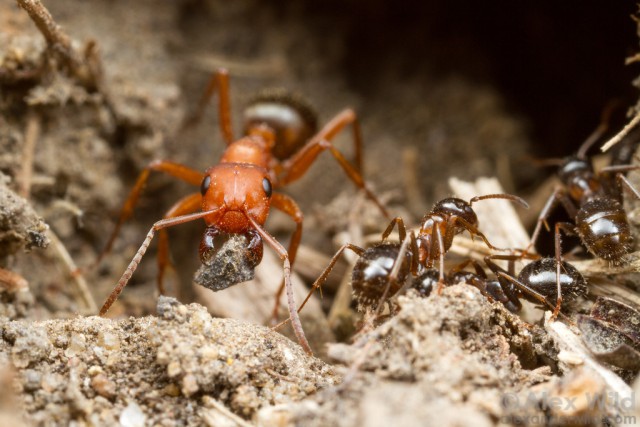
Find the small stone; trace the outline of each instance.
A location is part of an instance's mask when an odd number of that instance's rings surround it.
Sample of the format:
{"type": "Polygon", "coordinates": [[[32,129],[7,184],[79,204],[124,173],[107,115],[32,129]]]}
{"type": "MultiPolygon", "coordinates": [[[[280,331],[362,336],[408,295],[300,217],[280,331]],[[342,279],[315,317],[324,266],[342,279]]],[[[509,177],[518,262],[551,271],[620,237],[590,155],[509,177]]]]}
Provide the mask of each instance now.
{"type": "Polygon", "coordinates": [[[169,396],[176,397],[180,395],[180,391],[179,387],[175,384],[171,383],[164,387],[163,390],[164,393],[169,396]]]}
{"type": "Polygon", "coordinates": [[[89,366],[87,373],[92,377],[104,372],[101,366],[94,365],[90,367],[89,366]]]}
{"type": "Polygon", "coordinates": [[[106,331],[100,331],[98,335],[98,344],[103,347],[109,350],[116,350],[120,349],[120,340],[117,334],[106,331]]]}
{"type": "Polygon", "coordinates": [[[179,362],[177,361],[173,361],[168,364],[167,369],[167,373],[171,378],[178,376],[182,371],[182,369],[179,362]]]}
{"type": "Polygon", "coordinates": [[[195,393],[199,390],[199,386],[198,386],[196,377],[191,374],[186,374],[182,381],[182,393],[186,396],[190,396],[195,393]]]}
{"type": "Polygon", "coordinates": [[[75,333],[70,337],[69,345],[65,351],[65,356],[70,357],[81,354],[86,350],[86,337],[82,334],[75,333]]]}
{"type": "Polygon", "coordinates": [[[130,402],[120,415],[119,420],[122,427],[144,427],[146,423],[146,415],[142,411],[139,405],[134,402],[130,402]]]}
{"type": "Polygon", "coordinates": [[[110,380],[107,377],[104,373],[99,373],[91,379],[91,386],[99,395],[109,399],[115,397],[116,393],[116,385],[110,380]]]}

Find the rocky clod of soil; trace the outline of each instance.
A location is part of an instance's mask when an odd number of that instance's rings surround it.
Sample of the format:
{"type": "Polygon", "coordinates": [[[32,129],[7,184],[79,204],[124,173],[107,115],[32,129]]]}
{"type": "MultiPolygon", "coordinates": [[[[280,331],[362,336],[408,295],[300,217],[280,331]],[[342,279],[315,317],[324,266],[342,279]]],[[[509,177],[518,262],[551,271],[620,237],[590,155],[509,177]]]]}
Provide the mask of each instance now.
{"type": "Polygon", "coordinates": [[[1,352],[3,365],[13,365],[27,421],[34,425],[117,425],[132,426],[155,425],[219,425],[221,419],[234,426],[234,414],[249,420],[261,407],[299,400],[322,388],[339,383],[339,378],[329,366],[317,359],[308,356],[293,342],[267,328],[234,320],[212,318],[201,305],[182,305],[170,298],[159,298],[158,317],[131,318],[117,321],[96,317],[34,322],[13,321],[2,324],[1,352]]]}

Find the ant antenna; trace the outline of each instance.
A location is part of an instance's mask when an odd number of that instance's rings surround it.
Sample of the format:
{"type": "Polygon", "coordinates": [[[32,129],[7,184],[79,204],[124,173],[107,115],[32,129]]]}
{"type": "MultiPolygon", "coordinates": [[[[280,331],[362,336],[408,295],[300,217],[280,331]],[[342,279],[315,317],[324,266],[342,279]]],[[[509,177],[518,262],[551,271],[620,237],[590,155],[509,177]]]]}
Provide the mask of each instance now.
{"type": "Polygon", "coordinates": [[[620,104],[620,99],[615,99],[608,102],[601,113],[600,122],[596,128],[582,144],[577,153],[577,157],[582,160],[586,159],[586,154],[593,144],[598,141],[607,130],[608,130],[612,113],[620,104]]]}
{"type": "Polygon", "coordinates": [[[470,199],[469,204],[471,205],[475,202],[488,199],[505,199],[519,204],[525,208],[529,208],[528,203],[523,199],[515,195],[499,193],[500,194],[491,194],[480,196],[476,196],[470,199]]]}

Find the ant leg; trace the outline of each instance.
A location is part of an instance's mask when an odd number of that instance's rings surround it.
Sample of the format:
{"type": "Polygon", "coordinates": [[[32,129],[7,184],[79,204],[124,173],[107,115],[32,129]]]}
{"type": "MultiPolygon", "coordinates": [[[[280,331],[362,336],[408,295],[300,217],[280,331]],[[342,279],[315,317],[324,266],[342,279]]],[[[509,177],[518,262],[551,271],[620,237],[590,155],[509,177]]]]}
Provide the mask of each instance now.
{"type": "MultiPolygon", "coordinates": [[[[325,269],[312,285],[310,290],[307,296],[297,310],[299,314],[303,308],[316,290],[320,289],[342,254],[347,249],[352,250],[356,255],[361,256],[365,253],[365,249],[349,243],[345,243],[334,255],[325,269]]],[[[273,331],[278,329],[290,321],[291,319],[289,318],[272,327],[273,331]]]]}
{"type": "Polygon", "coordinates": [[[593,145],[596,142],[600,139],[609,128],[611,115],[620,104],[620,99],[615,99],[609,101],[602,110],[599,123],[595,130],[594,130],[582,144],[579,149],[576,156],[580,159],[586,159],[587,152],[593,145]]]}
{"type": "Polygon", "coordinates": [[[470,234],[472,239],[476,236],[480,237],[487,246],[490,249],[498,251],[507,251],[510,249],[504,248],[500,248],[493,245],[488,241],[487,237],[474,226],[462,218],[457,216],[454,216],[449,219],[447,226],[447,232],[452,229],[451,234],[455,228],[455,227],[460,226],[466,229],[470,234]]]}
{"type": "MultiPolygon", "coordinates": [[[[158,250],[157,255],[158,269],[157,282],[158,290],[161,295],[165,294],[163,283],[164,274],[167,267],[172,267],[169,250],[169,243],[167,230],[161,229],[158,234],[158,250]]],[[[202,196],[198,193],[194,193],[181,199],[168,210],[162,219],[167,219],[177,217],[196,212],[201,208],[202,196]]]]}
{"type": "Polygon", "coordinates": [[[151,171],[157,171],[165,173],[182,180],[193,185],[200,185],[204,175],[200,172],[185,166],[168,161],[158,160],[150,163],[140,174],[135,184],[123,206],[118,221],[105,246],[98,256],[92,267],[99,265],[102,260],[111,250],[114,242],[124,222],[131,217],[135,206],[144,187],[151,171]]]}
{"type": "MultiPolygon", "coordinates": [[[[640,193],[634,185],[621,173],[616,173],[616,180],[618,184],[622,191],[625,188],[630,192],[638,199],[640,199],[640,193]]],[[[629,166],[634,168],[628,170],[640,169],[640,165],[632,165],[629,166]]]]}
{"type": "Polygon", "coordinates": [[[503,275],[510,277],[515,277],[515,270],[514,262],[522,259],[521,255],[488,255],[490,256],[485,256],[484,261],[487,266],[497,277],[501,292],[506,298],[502,298],[497,292],[493,294],[507,309],[513,312],[517,312],[522,309],[522,305],[517,295],[509,284],[510,282],[504,279],[503,275]],[[501,260],[509,262],[507,271],[495,263],[493,260],[501,260]],[[508,303],[513,305],[509,307],[508,303]]]}
{"type": "Polygon", "coordinates": [[[441,228],[437,225],[433,227],[432,237],[434,234],[436,238],[432,240],[433,245],[437,242],[438,246],[439,262],[439,277],[437,291],[437,295],[440,295],[444,286],[445,281],[444,272],[444,256],[445,248],[443,238],[440,229],[441,228]]]}
{"type": "MultiPolygon", "coordinates": [[[[296,224],[296,228],[292,236],[289,244],[288,253],[290,264],[293,265],[301,239],[302,232],[303,216],[302,212],[293,199],[281,193],[273,193],[271,200],[271,205],[280,210],[292,218],[296,224]]],[[[283,279],[276,293],[274,308],[272,314],[272,321],[277,321],[281,295],[284,290],[285,284],[283,279]]]]}
{"type": "Polygon", "coordinates": [[[231,116],[231,112],[229,90],[229,78],[228,71],[223,68],[218,68],[210,78],[206,88],[198,104],[197,110],[191,117],[187,119],[183,125],[183,129],[192,125],[200,121],[211,98],[217,89],[219,94],[219,121],[223,139],[228,146],[234,141],[231,116]]]}
{"type": "Polygon", "coordinates": [[[137,268],[142,258],[146,252],[156,231],[173,226],[199,219],[216,212],[218,208],[210,210],[161,220],[156,222],[151,228],[141,246],[136,253],[115,287],[110,294],[100,310],[99,315],[104,316],[111,306],[117,299],[137,268]]]}
{"type": "Polygon", "coordinates": [[[354,111],[348,108],[336,116],[306,144],[290,158],[282,163],[284,174],[279,181],[280,186],[293,182],[301,177],[313,163],[321,152],[328,149],[347,175],[356,186],[365,191],[368,197],[375,203],[386,218],[391,218],[382,203],[371,190],[362,177],[362,141],[358,119],[354,111]],[[351,123],[353,130],[353,139],[355,148],[356,166],[352,165],[339,150],[335,148],[331,141],[343,128],[351,123]]]}
{"type": "Polygon", "coordinates": [[[535,244],[539,237],[541,230],[543,224],[549,232],[549,226],[546,220],[559,200],[571,218],[575,217],[576,209],[574,205],[567,196],[564,190],[560,188],[556,188],[545,204],[539,215],[536,226],[531,236],[531,240],[528,246],[523,250],[523,256],[527,254],[535,244]]]}
{"type": "Polygon", "coordinates": [[[395,226],[397,225],[398,229],[399,240],[404,241],[406,234],[406,228],[403,219],[400,217],[393,218],[388,226],[382,234],[381,241],[385,241],[392,232],[395,226]]]}
{"type": "Polygon", "coordinates": [[[467,266],[471,264],[474,268],[476,274],[481,277],[486,278],[486,274],[484,270],[479,263],[479,262],[473,259],[468,259],[450,269],[449,274],[453,275],[464,270],[467,266]]]}
{"type": "Polygon", "coordinates": [[[551,321],[555,321],[560,311],[562,302],[561,285],[562,254],[561,249],[561,236],[560,231],[563,231],[568,234],[576,234],[574,225],[569,223],[564,223],[556,223],[555,228],[555,239],[554,243],[555,249],[556,273],[557,297],[556,305],[551,317],[551,321]]]}
{"type": "MultiPolygon", "coordinates": [[[[392,268],[389,274],[387,283],[384,291],[377,306],[376,315],[380,314],[385,301],[387,297],[392,285],[397,282],[398,276],[403,263],[403,259],[407,252],[407,248],[411,245],[412,257],[412,264],[417,255],[417,245],[415,236],[413,232],[410,232],[402,241],[399,251],[392,268]]],[[[409,281],[401,286],[395,295],[400,295],[409,284],[409,281]]],[[[415,272],[413,269],[413,264],[412,266],[412,274],[417,273],[417,266],[415,272]]]]}
{"type": "Polygon", "coordinates": [[[302,327],[296,306],[291,279],[291,267],[287,251],[277,240],[262,228],[251,216],[247,216],[253,227],[268,244],[274,249],[281,259],[283,263],[283,271],[285,287],[287,297],[289,313],[293,330],[301,346],[307,354],[312,355],[312,351],[306,338],[302,327]]]}

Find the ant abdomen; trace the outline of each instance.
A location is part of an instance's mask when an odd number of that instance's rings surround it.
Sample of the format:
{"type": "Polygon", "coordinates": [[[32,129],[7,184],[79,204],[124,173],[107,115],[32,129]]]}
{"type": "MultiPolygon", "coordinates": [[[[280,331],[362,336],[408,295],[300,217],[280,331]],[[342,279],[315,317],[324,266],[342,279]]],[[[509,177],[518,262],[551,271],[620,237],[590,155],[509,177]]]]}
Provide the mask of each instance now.
{"type": "Polygon", "coordinates": [[[270,89],[259,94],[250,102],[244,113],[244,124],[247,134],[252,127],[266,124],[274,131],[276,142],[271,153],[278,159],[283,160],[289,158],[309,140],[317,132],[317,117],[311,106],[300,96],[282,89],[270,89]]]}
{"type": "Polygon", "coordinates": [[[407,252],[399,269],[397,277],[390,281],[390,275],[400,251],[400,243],[383,242],[365,250],[358,259],[353,269],[352,276],[352,290],[359,309],[367,307],[372,309],[376,309],[388,286],[387,296],[393,296],[400,290],[410,271],[411,254],[407,252]]]}
{"type": "MultiPolygon", "coordinates": [[[[544,297],[550,306],[556,305],[558,299],[557,284],[557,262],[555,258],[543,258],[532,262],[524,267],[518,276],[518,281],[523,284],[529,289],[544,297]]],[[[563,307],[568,303],[570,304],[580,296],[586,296],[588,292],[586,281],[580,272],[572,265],[562,260],[560,268],[560,283],[563,307]]],[[[531,294],[518,288],[520,296],[534,303],[540,304],[541,300],[537,299],[531,294]]]]}
{"type": "Polygon", "coordinates": [[[607,197],[590,200],[583,205],[576,215],[576,229],[581,239],[593,255],[616,264],[621,263],[626,255],[633,249],[633,239],[627,216],[621,203],[612,198],[607,197]]]}

